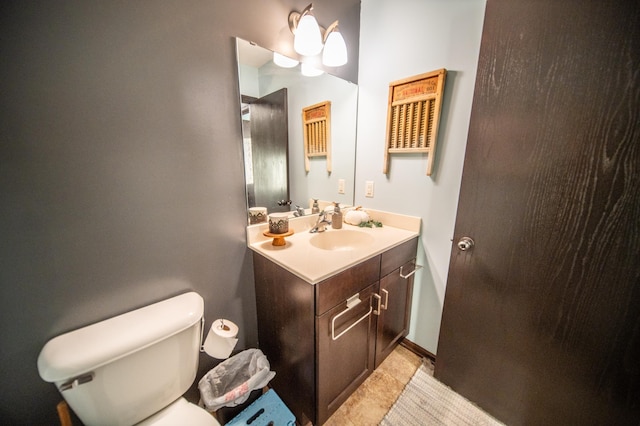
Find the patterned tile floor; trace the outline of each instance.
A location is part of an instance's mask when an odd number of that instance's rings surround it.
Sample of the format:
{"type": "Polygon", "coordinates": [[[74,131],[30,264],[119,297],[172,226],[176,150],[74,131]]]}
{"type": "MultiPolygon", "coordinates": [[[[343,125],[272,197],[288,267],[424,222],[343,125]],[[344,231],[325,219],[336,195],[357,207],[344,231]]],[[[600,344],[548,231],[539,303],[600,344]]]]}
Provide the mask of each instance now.
{"type": "MultiPolygon", "coordinates": [[[[419,356],[402,346],[398,346],[371,375],[330,418],[324,425],[329,426],[362,426],[377,425],[382,419],[401,393],[422,361],[419,356]]],[[[431,372],[433,375],[433,366],[428,360],[427,365],[431,365],[431,372]]]]}

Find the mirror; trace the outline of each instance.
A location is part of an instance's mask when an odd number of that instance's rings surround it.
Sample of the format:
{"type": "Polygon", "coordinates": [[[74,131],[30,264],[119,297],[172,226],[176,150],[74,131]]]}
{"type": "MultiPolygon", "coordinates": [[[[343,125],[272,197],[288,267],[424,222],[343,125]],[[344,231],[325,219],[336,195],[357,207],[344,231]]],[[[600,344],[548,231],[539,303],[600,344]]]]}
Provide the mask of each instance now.
{"type": "Polygon", "coordinates": [[[329,74],[312,77],[302,76],[299,64],[292,68],[283,68],[273,64],[273,52],[237,37],[237,50],[239,85],[241,97],[246,186],[247,190],[247,207],[266,207],[269,212],[295,210],[296,205],[309,209],[311,200],[335,201],[353,206],[354,192],[356,138],[356,121],[358,90],[357,85],[329,74]],[[305,158],[302,109],[325,101],[331,101],[330,139],[331,151],[330,159],[331,171],[326,170],[328,158],[324,156],[310,157],[308,161],[309,172],[305,171],[305,158]],[[343,189],[343,193],[339,193],[339,187],[343,189]]]}

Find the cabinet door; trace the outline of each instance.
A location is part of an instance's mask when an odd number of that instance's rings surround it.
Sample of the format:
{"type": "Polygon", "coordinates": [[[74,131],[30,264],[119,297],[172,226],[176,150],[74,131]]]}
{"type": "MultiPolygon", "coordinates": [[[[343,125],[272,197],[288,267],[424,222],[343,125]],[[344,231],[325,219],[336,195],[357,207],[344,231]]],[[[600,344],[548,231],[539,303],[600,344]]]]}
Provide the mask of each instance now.
{"type": "Polygon", "coordinates": [[[359,292],[360,302],[348,310],[346,300],[320,316],[316,317],[318,334],[317,342],[318,364],[317,362],[318,412],[317,425],[325,422],[360,384],[370,375],[374,368],[375,335],[376,317],[373,312],[377,303],[373,296],[379,283],[375,283],[359,292]]]}
{"type": "Polygon", "coordinates": [[[407,335],[409,327],[410,312],[412,296],[413,282],[413,275],[411,273],[415,267],[415,261],[412,260],[384,277],[380,279],[380,292],[381,302],[380,311],[377,323],[377,336],[376,345],[375,368],[377,368],[382,362],[393,350],[401,338],[407,335]]]}

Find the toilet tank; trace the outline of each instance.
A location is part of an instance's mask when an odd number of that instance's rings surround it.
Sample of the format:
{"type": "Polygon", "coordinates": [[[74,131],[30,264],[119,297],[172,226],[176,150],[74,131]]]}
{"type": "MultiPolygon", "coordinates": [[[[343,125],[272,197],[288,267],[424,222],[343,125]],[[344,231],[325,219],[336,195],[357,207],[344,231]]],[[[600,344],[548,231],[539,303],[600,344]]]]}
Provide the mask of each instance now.
{"type": "Polygon", "coordinates": [[[54,338],[45,344],[38,358],[39,375],[46,381],[54,383],[73,410],[85,425],[132,425],[155,413],[180,397],[187,391],[195,379],[198,363],[204,305],[202,297],[194,292],[190,292],[72,331],[54,338]]]}

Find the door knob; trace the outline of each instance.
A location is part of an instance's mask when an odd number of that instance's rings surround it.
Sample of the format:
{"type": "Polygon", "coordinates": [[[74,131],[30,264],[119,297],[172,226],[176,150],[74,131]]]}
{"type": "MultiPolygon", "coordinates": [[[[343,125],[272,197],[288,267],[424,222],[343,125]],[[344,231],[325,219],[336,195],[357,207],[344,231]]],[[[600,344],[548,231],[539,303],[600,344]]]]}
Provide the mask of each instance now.
{"type": "Polygon", "coordinates": [[[458,241],[457,245],[460,251],[466,251],[472,249],[475,243],[474,242],[470,237],[463,237],[458,241]]]}

